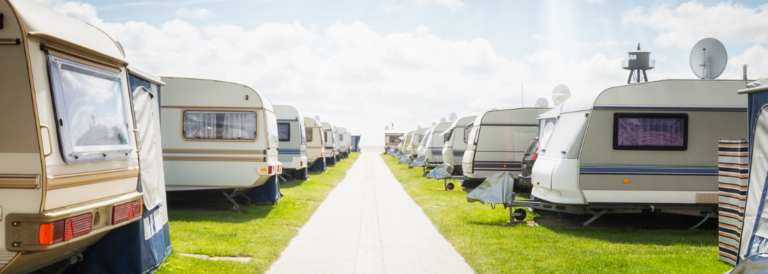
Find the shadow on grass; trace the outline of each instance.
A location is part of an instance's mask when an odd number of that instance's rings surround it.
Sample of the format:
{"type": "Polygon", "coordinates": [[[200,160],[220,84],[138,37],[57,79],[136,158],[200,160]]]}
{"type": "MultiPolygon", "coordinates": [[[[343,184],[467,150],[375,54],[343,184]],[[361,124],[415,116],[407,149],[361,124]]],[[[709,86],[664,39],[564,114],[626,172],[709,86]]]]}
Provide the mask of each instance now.
{"type": "Polygon", "coordinates": [[[212,221],[217,222],[240,223],[248,222],[252,220],[266,217],[278,204],[256,205],[248,205],[237,197],[241,213],[235,213],[231,202],[224,196],[222,192],[230,193],[232,189],[222,189],[218,190],[204,190],[167,192],[167,197],[169,208],[169,215],[173,221],[212,221]]]}

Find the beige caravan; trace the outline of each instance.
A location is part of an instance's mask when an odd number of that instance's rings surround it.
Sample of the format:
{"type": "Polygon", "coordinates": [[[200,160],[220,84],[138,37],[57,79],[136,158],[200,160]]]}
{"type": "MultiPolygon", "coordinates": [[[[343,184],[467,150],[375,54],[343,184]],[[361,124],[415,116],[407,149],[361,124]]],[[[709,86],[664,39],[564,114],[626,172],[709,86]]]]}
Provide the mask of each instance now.
{"type": "Polygon", "coordinates": [[[126,70],[127,64],[117,43],[99,29],[28,0],[0,1],[3,27],[0,31],[0,84],[0,204],[0,273],[15,273],[33,271],[50,264],[75,262],[85,248],[95,243],[111,230],[139,219],[142,211],[142,195],[137,192],[139,170],[137,138],[141,133],[134,126],[126,70]]]}
{"type": "Polygon", "coordinates": [[[306,132],[306,155],[308,163],[308,167],[312,165],[316,161],[323,161],[325,156],[325,146],[324,131],[321,123],[314,119],[309,117],[304,117],[305,128],[306,132]]]}
{"type": "Polygon", "coordinates": [[[234,189],[233,196],[238,192],[264,184],[272,176],[282,173],[282,165],[278,158],[278,146],[279,142],[277,121],[273,106],[269,100],[248,86],[222,81],[173,77],[161,78],[166,84],[162,92],[162,143],[167,191],[218,189],[234,189]]]}

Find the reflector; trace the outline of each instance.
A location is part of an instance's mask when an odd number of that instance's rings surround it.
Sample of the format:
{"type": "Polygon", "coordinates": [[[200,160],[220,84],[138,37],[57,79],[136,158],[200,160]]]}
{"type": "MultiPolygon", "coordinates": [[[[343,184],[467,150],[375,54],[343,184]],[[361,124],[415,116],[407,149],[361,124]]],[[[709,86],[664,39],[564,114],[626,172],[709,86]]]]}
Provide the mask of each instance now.
{"type": "Polygon", "coordinates": [[[53,233],[54,227],[53,223],[46,223],[44,224],[40,224],[39,235],[39,244],[42,245],[48,245],[52,243],[53,243],[53,233]]]}

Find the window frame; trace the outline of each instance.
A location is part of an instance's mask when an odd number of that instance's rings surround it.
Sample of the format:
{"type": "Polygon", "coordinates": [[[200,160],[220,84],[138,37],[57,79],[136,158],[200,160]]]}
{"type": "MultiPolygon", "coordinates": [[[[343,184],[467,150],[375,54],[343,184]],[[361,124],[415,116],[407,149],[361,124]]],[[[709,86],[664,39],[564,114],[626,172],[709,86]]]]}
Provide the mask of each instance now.
{"type": "Polygon", "coordinates": [[[219,109],[213,108],[181,108],[180,131],[180,135],[184,141],[223,142],[254,142],[258,140],[260,131],[258,127],[259,123],[259,111],[262,108],[247,108],[237,109],[223,108],[219,109]],[[186,138],[184,131],[184,113],[187,111],[199,111],[222,112],[253,112],[257,115],[255,121],[256,121],[254,139],[215,139],[193,138],[186,138]]]}
{"type": "Polygon", "coordinates": [[[619,112],[613,114],[613,150],[635,150],[658,151],[687,151],[688,145],[688,137],[689,115],[686,113],[617,113],[619,112]],[[618,124],[620,118],[654,118],[680,119],[680,118],[684,119],[683,132],[683,146],[622,146],[618,144],[618,139],[619,129],[618,124]]]}
{"type": "Polygon", "coordinates": [[[135,137],[130,136],[136,133],[129,123],[133,121],[132,101],[132,92],[126,92],[127,84],[127,73],[121,69],[107,69],[87,61],[83,61],[76,57],[65,56],[64,54],[54,54],[50,51],[46,55],[46,66],[54,110],[54,114],[58,136],[60,154],[65,163],[70,164],[111,160],[129,159],[136,149],[135,137]],[[70,128],[71,121],[68,117],[65,94],[62,81],[62,67],[56,63],[70,66],[104,76],[113,77],[118,82],[119,90],[119,103],[123,106],[122,116],[127,142],[120,145],[99,145],[97,149],[95,146],[77,146],[73,143],[70,128]],[[94,147],[90,149],[83,148],[94,147]],[[75,147],[83,147],[79,149],[75,147]]]}
{"type": "Polygon", "coordinates": [[[281,142],[290,142],[291,140],[291,124],[288,122],[283,123],[279,122],[277,123],[278,129],[278,141],[281,142]],[[280,139],[280,126],[282,125],[287,125],[288,135],[288,140],[280,139]]]}

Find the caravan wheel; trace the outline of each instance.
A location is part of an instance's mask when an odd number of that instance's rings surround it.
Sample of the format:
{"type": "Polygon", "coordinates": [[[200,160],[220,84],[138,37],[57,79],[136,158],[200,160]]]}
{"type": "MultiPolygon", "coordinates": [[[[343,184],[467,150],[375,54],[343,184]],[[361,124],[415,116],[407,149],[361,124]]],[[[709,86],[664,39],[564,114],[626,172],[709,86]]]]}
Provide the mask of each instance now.
{"type": "Polygon", "coordinates": [[[447,190],[453,190],[455,186],[453,183],[448,183],[446,186],[447,190]]]}
{"type": "Polygon", "coordinates": [[[523,208],[518,208],[514,210],[514,219],[517,221],[521,221],[525,219],[527,215],[527,211],[523,208]]]}

